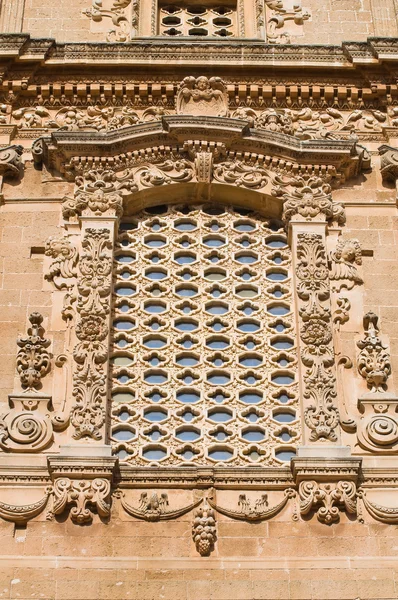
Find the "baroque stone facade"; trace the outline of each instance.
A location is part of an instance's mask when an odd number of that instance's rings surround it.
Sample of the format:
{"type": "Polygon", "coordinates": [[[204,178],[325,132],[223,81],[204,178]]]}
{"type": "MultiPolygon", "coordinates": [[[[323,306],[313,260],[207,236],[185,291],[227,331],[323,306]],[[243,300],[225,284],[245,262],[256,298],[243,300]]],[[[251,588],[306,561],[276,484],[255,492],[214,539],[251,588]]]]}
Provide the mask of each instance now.
{"type": "Polygon", "coordinates": [[[1,364],[0,395],[0,598],[57,600],[112,599],[251,600],[392,600],[398,598],[398,565],[395,527],[398,523],[398,269],[396,264],[398,164],[398,23],[393,0],[345,0],[320,6],[312,0],[245,0],[164,2],[160,0],[74,0],[61,3],[18,0],[0,6],[0,283],[1,364]]]}

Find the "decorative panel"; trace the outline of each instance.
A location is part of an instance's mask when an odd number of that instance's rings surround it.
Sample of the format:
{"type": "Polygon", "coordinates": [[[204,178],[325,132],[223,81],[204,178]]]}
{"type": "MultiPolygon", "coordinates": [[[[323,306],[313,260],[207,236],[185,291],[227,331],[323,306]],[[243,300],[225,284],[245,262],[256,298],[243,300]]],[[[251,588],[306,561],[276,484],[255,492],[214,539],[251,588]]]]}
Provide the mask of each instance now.
{"type": "Polygon", "coordinates": [[[112,446],[120,460],[132,465],[159,464],[169,465],[226,463],[236,465],[259,464],[280,465],[290,461],[300,440],[300,420],[297,381],[297,355],[292,307],[291,256],[284,229],[277,223],[243,210],[210,206],[198,207],[154,207],[121,224],[115,256],[115,282],[113,336],[112,446]]]}

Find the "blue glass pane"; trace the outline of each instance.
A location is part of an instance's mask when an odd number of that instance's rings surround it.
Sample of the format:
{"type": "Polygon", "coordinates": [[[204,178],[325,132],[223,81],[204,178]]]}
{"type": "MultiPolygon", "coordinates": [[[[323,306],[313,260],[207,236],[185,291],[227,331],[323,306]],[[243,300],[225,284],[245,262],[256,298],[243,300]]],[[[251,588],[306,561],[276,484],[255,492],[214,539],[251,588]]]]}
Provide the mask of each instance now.
{"type": "Polygon", "coordinates": [[[288,314],[290,311],[291,310],[283,306],[274,306],[267,309],[268,313],[269,313],[275,316],[279,316],[288,314]]]}
{"type": "Polygon", "coordinates": [[[149,410],[151,411],[145,412],[145,418],[153,422],[159,422],[164,420],[167,418],[167,414],[161,411],[149,410]]]}
{"type": "Polygon", "coordinates": [[[278,413],[273,415],[273,419],[278,422],[284,423],[288,423],[293,422],[296,418],[296,416],[289,413],[278,413]]]}
{"type": "Polygon", "coordinates": [[[161,247],[165,245],[166,243],[166,241],[162,238],[152,238],[154,239],[146,240],[145,243],[147,246],[156,248],[157,247],[161,247]]]}
{"type": "Polygon", "coordinates": [[[262,401],[263,399],[263,395],[259,393],[253,392],[246,392],[240,395],[240,400],[246,403],[247,404],[256,404],[262,401]]]}
{"type": "Polygon", "coordinates": [[[254,231],[256,226],[250,223],[236,223],[234,227],[236,231],[245,232],[254,231]]]}
{"type": "Polygon", "coordinates": [[[135,288],[131,287],[118,287],[116,290],[116,294],[122,296],[131,296],[135,294],[135,288]]]}
{"type": "Polygon", "coordinates": [[[260,329],[260,325],[256,322],[252,321],[245,321],[247,322],[242,322],[238,325],[238,329],[243,332],[246,333],[255,332],[259,330],[260,329]]]}
{"type": "Polygon", "coordinates": [[[283,461],[289,461],[296,456],[296,452],[295,452],[292,450],[289,450],[285,451],[277,451],[275,454],[276,458],[283,461]]]}
{"type": "Polygon", "coordinates": [[[245,357],[241,359],[240,358],[239,362],[242,366],[249,367],[256,367],[262,364],[263,361],[262,358],[256,357],[245,357]]]}
{"type": "Polygon", "coordinates": [[[135,260],[133,256],[129,255],[120,255],[116,257],[116,261],[120,263],[130,263],[134,261],[135,260]]]}
{"type": "Polygon", "coordinates": [[[175,324],[176,328],[181,331],[193,331],[198,328],[198,324],[194,322],[186,321],[180,321],[175,324]]]}
{"type": "Polygon", "coordinates": [[[176,257],[175,256],[175,260],[178,264],[182,265],[183,264],[190,264],[194,262],[195,262],[196,258],[195,256],[187,255],[180,255],[176,257]]]}
{"type": "Polygon", "coordinates": [[[212,340],[208,340],[206,343],[207,347],[213,349],[219,349],[221,350],[226,348],[229,347],[230,343],[231,342],[219,339],[214,339],[212,340]]]}
{"type": "Polygon", "coordinates": [[[270,240],[266,242],[266,245],[272,248],[281,248],[286,246],[287,244],[287,242],[282,240],[270,240]]]}
{"type": "Polygon", "coordinates": [[[225,244],[225,240],[222,239],[217,237],[210,237],[203,240],[203,242],[204,244],[209,247],[219,247],[225,244]]]}
{"type": "Polygon", "coordinates": [[[225,449],[214,449],[209,452],[209,457],[215,460],[218,460],[223,461],[228,460],[233,457],[233,453],[232,452],[225,449]]]}
{"type": "Polygon", "coordinates": [[[161,348],[165,346],[167,342],[161,338],[151,338],[153,339],[149,339],[144,342],[144,346],[151,349],[157,349],[161,348]]]}
{"type": "Polygon", "coordinates": [[[175,225],[175,229],[179,231],[191,231],[195,229],[196,228],[196,224],[194,222],[188,221],[183,221],[185,222],[181,222],[175,225]]]}
{"type": "Polygon", "coordinates": [[[220,422],[220,423],[229,421],[232,417],[232,416],[229,412],[219,410],[221,411],[217,411],[209,413],[209,419],[215,422],[220,422]]]}
{"type": "Polygon", "coordinates": [[[185,357],[181,357],[177,359],[176,363],[181,366],[192,366],[197,365],[199,361],[195,357],[187,356],[185,357]]]}
{"type": "Polygon", "coordinates": [[[146,272],[146,277],[147,277],[152,280],[161,280],[166,278],[167,276],[166,272],[153,270],[149,270],[147,271],[146,272]]]}
{"type": "Polygon", "coordinates": [[[134,323],[131,321],[126,321],[118,320],[113,322],[113,324],[116,329],[122,331],[126,331],[131,329],[134,327],[134,323]]]}
{"type": "Polygon", "coordinates": [[[120,429],[114,432],[113,431],[112,437],[117,440],[120,441],[127,441],[131,440],[135,437],[135,433],[130,430],[129,430],[120,429]]]}
{"type": "Polygon", "coordinates": [[[229,311],[229,307],[221,304],[215,304],[206,307],[206,312],[207,312],[213,315],[221,315],[226,313],[229,311]]]}
{"type": "Polygon", "coordinates": [[[242,255],[244,254],[237,256],[236,255],[235,260],[238,262],[242,264],[251,264],[257,261],[258,259],[258,257],[248,254],[242,255]]]}
{"type": "Polygon", "coordinates": [[[280,272],[273,272],[267,274],[267,279],[271,280],[272,281],[282,281],[287,279],[287,277],[286,273],[280,272]]]}
{"type": "Polygon", "coordinates": [[[276,341],[271,344],[273,348],[278,349],[290,349],[294,346],[293,342],[292,342],[288,340],[280,340],[276,341]]]}
{"type": "Polygon", "coordinates": [[[273,376],[272,378],[272,382],[277,384],[280,385],[288,385],[294,382],[294,377],[293,377],[289,375],[280,375],[278,376],[273,376]]]}
{"type": "Polygon", "coordinates": [[[162,384],[166,382],[168,377],[164,374],[160,373],[147,373],[144,378],[145,382],[152,384],[162,384]]]}
{"type": "Polygon", "coordinates": [[[158,303],[149,303],[145,305],[145,311],[150,313],[153,314],[158,314],[162,313],[166,311],[166,307],[162,304],[158,303]]]}
{"type": "Polygon", "coordinates": [[[215,374],[211,375],[207,375],[207,381],[214,385],[222,385],[226,384],[230,382],[231,378],[229,374],[215,374]]]}
{"type": "Polygon", "coordinates": [[[195,296],[198,292],[196,288],[188,287],[181,287],[176,290],[176,292],[177,294],[182,297],[191,297],[195,296]]]}
{"type": "Polygon", "coordinates": [[[194,392],[189,390],[190,391],[182,391],[177,393],[176,397],[178,401],[185,403],[194,403],[200,400],[200,395],[198,392],[194,392]]]}
{"type": "Polygon", "coordinates": [[[167,452],[161,449],[151,449],[149,450],[144,450],[143,455],[147,460],[152,460],[157,461],[155,460],[160,460],[166,456],[167,452]]]}
{"type": "Polygon", "coordinates": [[[185,430],[180,430],[176,435],[177,438],[182,441],[194,441],[200,438],[200,433],[199,433],[195,430],[191,429],[187,429],[185,430]]]}
{"type": "Polygon", "coordinates": [[[257,430],[246,430],[242,435],[243,438],[248,441],[253,442],[259,442],[265,439],[265,435],[263,431],[257,430]]]}

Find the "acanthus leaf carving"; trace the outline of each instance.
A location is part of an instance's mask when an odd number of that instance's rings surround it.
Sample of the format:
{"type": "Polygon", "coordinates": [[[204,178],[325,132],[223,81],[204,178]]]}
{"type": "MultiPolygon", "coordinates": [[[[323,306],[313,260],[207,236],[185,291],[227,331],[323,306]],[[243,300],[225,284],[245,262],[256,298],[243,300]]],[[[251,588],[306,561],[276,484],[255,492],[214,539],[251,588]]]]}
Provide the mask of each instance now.
{"type": "Polygon", "coordinates": [[[205,500],[204,506],[198,509],[195,514],[192,530],[192,536],[198,553],[202,556],[209,556],[214,549],[215,544],[217,537],[217,532],[215,514],[213,510],[205,500]]]}
{"type": "Polygon", "coordinates": [[[329,525],[340,520],[340,509],[343,508],[350,514],[357,515],[357,494],[355,482],[342,480],[336,483],[326,483],[322,484],[315,481],[302,481],[299,486],[300,511],[301,515],[307,515],[313,510],[317,510],[317,517],[320,522],[329,525]]]}
{"type": "Polygon", "coordinates": [[[175,510],[168,510],[169,502],[168,495],[164,492],[160,496],[156,493],[152,493],[150,497],[146,491],[141,494],[139,506],[136,509],[126,502],[124,492],[118,492],[118,496],[125,511],[130,515],[138,519],[154,522],[171,520],[180,517],[196,508],[202,503],[202,498],[189,505],[175,510]]]}
{"type": "Polygon", "coordinates": [[[228,115],[228,101],[225,84],[221,78],[217,77],[213,77],[209,79],[205,76],[201,76],[197,78],[191,76],[184,79],[180,84],[177,96],[176,103],[177,114],[200,115],[210,115],[223,117],[228,115]]]}
{"type": "Polygon", "coordinates": [[[335,430],[339,422],[339,411],[333,403],[337,395],[336,388],[336,379],[334,371],[334,352],[332,342],[332,319],[330,303],[330,293],[326,249],[321,235],[312,233],[302,233],[298,235],[297,252],[298,263],[296,268],[297,282],[297,291],[300,301],[299,312],[301,320],[300,335],[303,345],[301,352],[301,359],[306,368],[304,376],[305,386],[304,397],[314,402],[305,409],[305,421],[311,432],[311,441],[324,440],[337,441],[337,436],[335,430]]]}
{"type": "Polygon", "coordinates": [[[54,482],[53,491],[53,505],[47,516],[48,520],[52,519],[57,515],[62,514],[71,505],[70,516],[72,520],[78,524],[82,524],[91,522],[93,518],[93,510],[95,510],[100,517],[105,518],[109,517],[110,513],[110,497],[111,487],[110,483],[107,479],[99,478],[92,480],[72,480],[68,478],[59,478],[54,482]]]}
{"type": "Polygon", "coordinates": [[[353,289],[355,285],[359,285],[363,283],[363,278],[359,275],[357,267],[362,265],[362,251],[359,241],[355,239],[344,240],[340,239],[337,244],[336,249],[331,253],[330,262],[330,272],[329,277],[332,283],[331,286],[332,291],[339,292],[344,288],[348,290],[353,289]]]}
{"type": "MultiPolygon", "coordinates": [[[[297,220],[304,219],[305,221],[322,220],[329,222],[335,221],[340,225],[345,224],[345,213],[344,209],[341,205],[334,203],[331,193],[331,188],[329,184],[325,183],[319,178],[311,178],[307,180],[300,178],[299,180],[290,182],[295,188],[289,193],[284,192],[282,187],[276,187],[273,192],[274,195],[282,195],[284,200],[283,213],[283,218],[286,223],[290,223],[291,220],[297,220]]],[[[274,183],[280,182],[283,186],[284,182],[276,177],[274,183]]]]}
{"type": "Polygon", "coordinates": [[[17,355],[17,371],[20,377],[21,383],[24,390],[29,391],[40,389],[42,385],[41,380],[50,370],[51,364],[50,356],[47,350],[50,344],[50,340],[43,337],[43,330],[42,326],[43,318],[40,313],[35,312],[30,315],[29,319],[31,326],[28,330],[28,336],[18,336],[17,343],[20,349],[17,355]]]}
{"type": "Polygon", "coordinates": [[[77,303],[78,321],[76,325],[76,334],[79,341],[74,349],[73,354],[76,365],[73,380],[73,392],[76,402],[72,409],[71,422],[75,429],[74,438],[79,439],[86,436],[95,439],[101,439],[101,429],[105,420],[106,376],[104,366],[108,358],[108,349],[105,341],[109,335],[108,316],[110,308],[109,298],[111,291],[112,259],[112,244],[109,230],[104,228],[100,229],[87,228],[82,243],[82,252],[79,266],[80,274],[77,285],[79,294],[77,303]]]}
{"type": "Polygon", "coordinates": [[[210,498],[208,498],[208,502],[211,507],[218,512],[233,519],[237,520],[253,522],[259,522],[271,519],[282,511],[290,499],[296,497],[296,491],[290,488],[285,490],[283,500],[273,507],[269,507],[267,494],[263,494],[255,503],[254,508],[244,493],[239,496],[238,506],[240,510],[236,510],[236,511],[222,507],[216,503],[210,498]]]}
{"type": "Polygon", "coordinates": [[[75,279],[77,275],[77,265],[79,258],[78,252],[74,244],[66,237],[51,236],[46,242],[45,255],[53,258],[52,263],[48,271],[45,275],[45,279],[52,282],[57,289],[61,290],[65,288],[69,289],[73,287],[75,279]]]}

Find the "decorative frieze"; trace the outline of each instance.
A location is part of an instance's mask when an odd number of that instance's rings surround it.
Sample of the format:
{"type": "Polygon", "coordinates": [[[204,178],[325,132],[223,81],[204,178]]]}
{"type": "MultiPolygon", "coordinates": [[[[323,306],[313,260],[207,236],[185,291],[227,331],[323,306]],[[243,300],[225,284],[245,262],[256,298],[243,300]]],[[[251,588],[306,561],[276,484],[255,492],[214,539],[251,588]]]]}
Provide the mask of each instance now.
{"type": "Polygon", "coordinates": [[[148,492],[143,492],[140,497],[139,506],[136,508],[132,507],[125,499],[125,493],[119,490],[118,495],[120,498],[122,506],[127,513],[135,518],[152,522],[173,520],[180,517],[198,507],[202,502],[202,498],[187,506],[172,510],[169,509],[169,499],[167,493],[161,493],[160,496],[156,492],[148,494],[148,492]]]}

